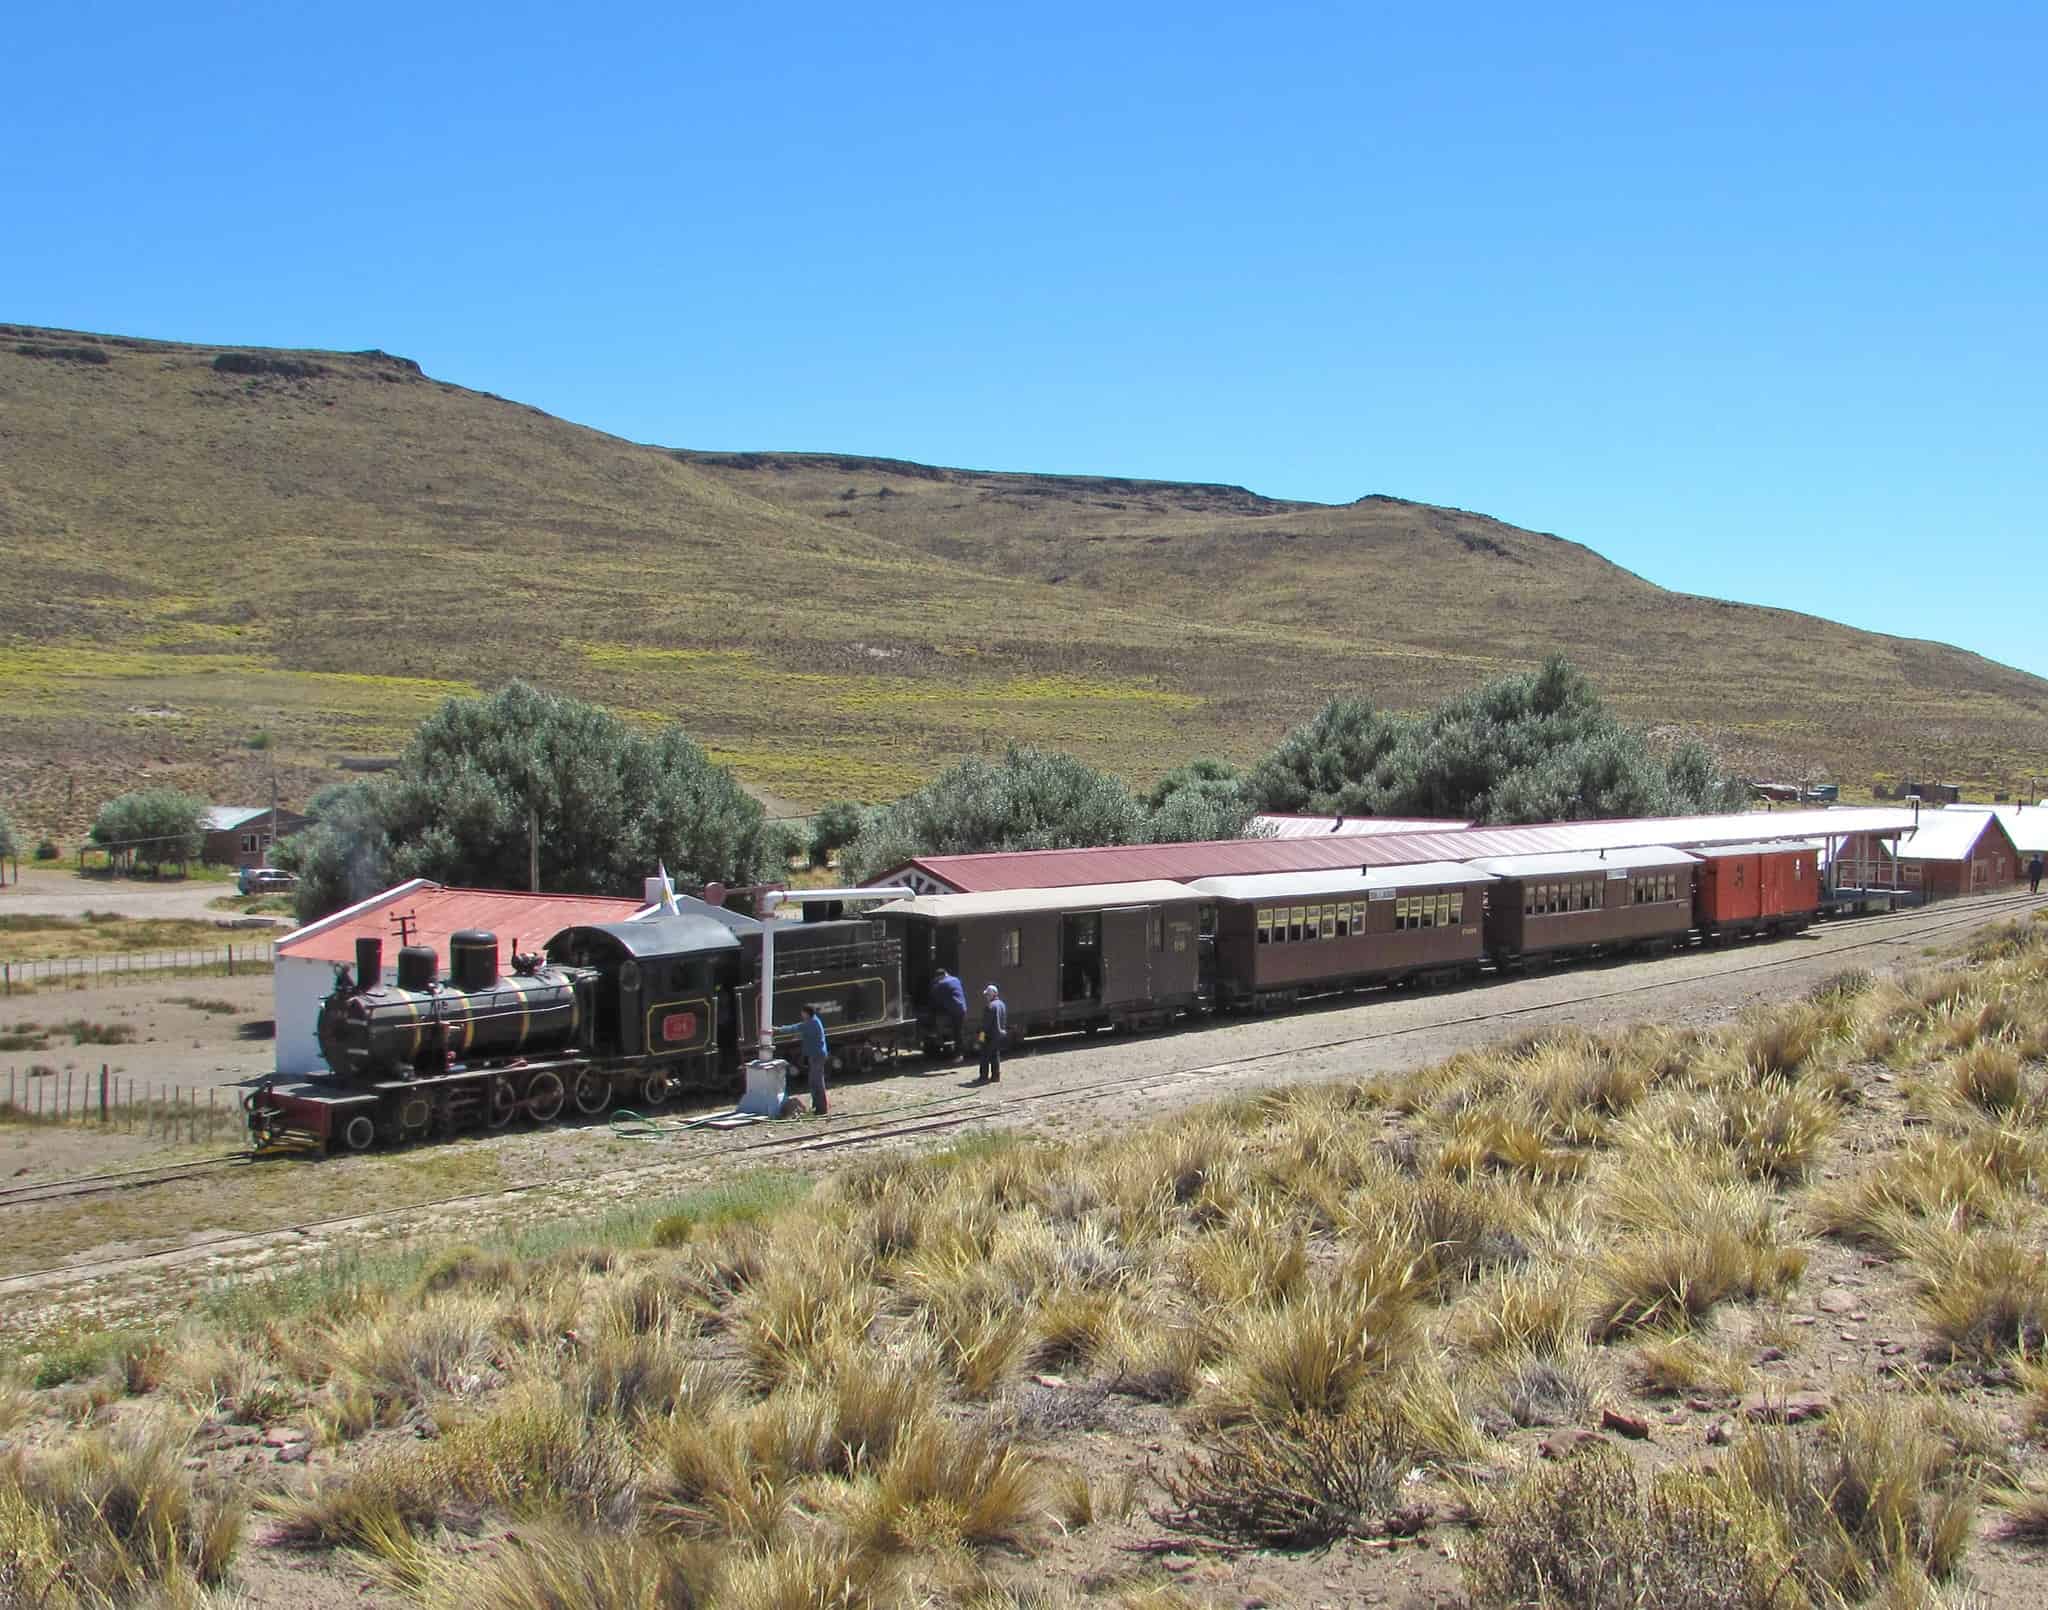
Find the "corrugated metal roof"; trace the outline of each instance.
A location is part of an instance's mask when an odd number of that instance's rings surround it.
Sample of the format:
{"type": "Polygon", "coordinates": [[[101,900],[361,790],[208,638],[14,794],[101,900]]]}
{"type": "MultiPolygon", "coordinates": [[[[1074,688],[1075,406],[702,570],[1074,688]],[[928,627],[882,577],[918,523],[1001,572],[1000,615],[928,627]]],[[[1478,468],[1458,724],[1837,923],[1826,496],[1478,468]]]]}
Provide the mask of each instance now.
{"type": "Polygon", "coordinates": [[[1184,882],[1203,877],[1297,872],[1331,868],[1467,860],[1480,856],[1580,852],[1653,844],[1692,848],[1707,844],[1901,831],[1912,826],[1912,812],[1886,806],[1741,812],[1703,816],[1558,823],[1381,835],[1211,841],[1190,843],[920,857],[870,881],[880,885],[915,876],[962,892],[1073,886],[1159,877],[1184,882]]]}
{"type": "Polygon", "coordinates": [[[1697,847],[1692,852],[1700,858],[1716,858],[1763,852],[1805,851],[1819,854],[1825,849],[1822,841],[1778,840],[1740,844],[1697,847]]]}
{"type": "Polygon", "coordinates": [[[1670,846],[1643,846],[1605,851],[1487,857],[1475,861],[1473,865],[1503,877],[1518,878],[1542,877],[1663,867],[1692,863],[1696,857],[1670,846]]]}
{"type": "Polygon", "coordinates": [[[1919,826],[1900,838],[1897,853],[1901,860],[1967,861],[1995,818],[1988,809],[1965,809],[1922,810],[1919,826]]]}
{"type": "Polygon", "coordinates": [[[1251,818],[1249,827],[1256,836],[1286,839],[1327,836],[1362,836],[1435,831],[1455,831],[1472,826],[1472,822],[1449,819],[1412,819],[1369,816],[1326,816],[1275,814],[1260,814],[1251,818]]]}
{"type": "Polygon", "coordinates": [[[480,929],[498,934],[501,956],[508,959],[515,948],[537,952],[548,939],[566,927],[619,922],[644,908],[642,901],[607,897],[451,888],[416,879],[285,936],[275,946],[277,956],[335,963],[354,962],[356,938],[373,936],[385,942],[387,959],[396,956],[397,932],[390,919],[401,912],[418,916],[413,943],[431,945],[446,960],[450,935],[463,929],[480,929]]]}
{"type": "Polygon", "coordinates": [[[1094,910],[1190,901],[1198,898],[1184,883],[1165,880],[1147,880],[1077,887],[1030,888],[920,897],[889,902],[875,908],[875,914],[904,914],[940,918],[1066,910],[1094,910]]]}
{"type": "Polygon", "coordinates": [[[1950,806],[1940,813],[1944,815],[1960,811],[1980,811],[1996,816],[2008,833],[2017,849],[2024,855],[2048,854],[2048,807],[2009,805],[1987,806],[1950,806]]]}
{"type": "Polygon", "coordinates": [[[206,808],[202,818],[204,830],[209,832],[230,831],[257,817],[269,815],[269,807],[258,807],[214,805],[206,808]]]}
{"type": "Polygon", "coordinates": [[[1369,891],[1398,890],[1493,882],[1491,875],[1463,863],[1427,862],[1381,869],[1346,868],[1323,871],[1211,877],[1192,880],[1186,887],[1199,893],[1221,899],[1246,900],[1288,899],[1296,896],[1345,895],[1357,896],[1369,891]]]}

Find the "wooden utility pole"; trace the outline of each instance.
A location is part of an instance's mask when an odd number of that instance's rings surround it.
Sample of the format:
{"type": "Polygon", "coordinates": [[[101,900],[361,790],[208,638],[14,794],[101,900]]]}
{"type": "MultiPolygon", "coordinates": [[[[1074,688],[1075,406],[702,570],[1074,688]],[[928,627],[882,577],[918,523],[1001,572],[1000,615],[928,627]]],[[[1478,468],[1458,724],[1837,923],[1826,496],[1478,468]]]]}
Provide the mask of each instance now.
{"type": "Polygon", "coordinates": [[[538,893],[540,888],[539,869],[538,815],[537,808],[529,808],[529,887],[531,892],[538,893]]]}

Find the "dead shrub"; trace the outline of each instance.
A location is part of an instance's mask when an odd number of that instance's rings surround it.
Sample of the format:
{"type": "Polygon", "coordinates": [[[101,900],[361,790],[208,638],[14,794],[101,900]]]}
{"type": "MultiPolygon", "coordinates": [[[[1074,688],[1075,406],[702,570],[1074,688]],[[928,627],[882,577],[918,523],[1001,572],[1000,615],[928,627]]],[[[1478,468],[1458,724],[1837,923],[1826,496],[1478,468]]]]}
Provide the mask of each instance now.
{"type": "Polygon", "coordinates": [[[1324,1546],[1346,1535],[1372,1533],[1389,1514],[1412,1458],[1401,1424],[1370,1405],[1347,1413],[1292,1415],[1276,1422],[1256,1421],[1209,1432],[1165,1482],[1169,1502],[1153,1519],[1177,1533],[1224,1547],[1299,1549],[1324,1546]]]}
{"type": "Polygon", "coordinates": [[[1600,1393],[1599,1378],[1583,1348],[1561,1353],[1512,1352],[1495,1358],[1464,1390],[1482,1424],[1499,1435],[1515,1428],[1545,1427],[1583,1423],[1592,1412],[1600,1393]]]}
{"type": "Polygon", "coordinates": [[[1488,1509],[1481,1538],[1464,1553],[1465,1584],[1471,1610],[1520,1610],[1526,1606],[1569,1606],[1576,1610],[1658,1610],[1667,1606],[1696,1610],[1792,1610],[1803,1601],[1783,1578],[1782,1559],[1766,1526],[1700,1482],[1674,1476],[1654,1480],[1643,1475],[1622,1455],[1594,1452],[1543,1468],[1519,1482],[1488,1509]]]}

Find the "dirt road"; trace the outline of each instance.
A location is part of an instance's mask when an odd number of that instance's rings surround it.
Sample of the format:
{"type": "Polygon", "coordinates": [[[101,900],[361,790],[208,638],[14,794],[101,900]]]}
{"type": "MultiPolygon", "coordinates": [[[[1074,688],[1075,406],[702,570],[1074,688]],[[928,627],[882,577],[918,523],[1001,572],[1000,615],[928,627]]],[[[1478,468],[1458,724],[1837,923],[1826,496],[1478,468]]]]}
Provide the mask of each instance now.
{"type": "Polygon", "coordinates": [[[20,881],[0,886],[0,916],[11,914],[78,917],[89,911],[142,919],[169,919],[223,922],[232,914],[212,908],[209,902],[236,893],[233,882],[206,880],[163,880],[87,877],[70,870],[24,867],[20,881]]]}

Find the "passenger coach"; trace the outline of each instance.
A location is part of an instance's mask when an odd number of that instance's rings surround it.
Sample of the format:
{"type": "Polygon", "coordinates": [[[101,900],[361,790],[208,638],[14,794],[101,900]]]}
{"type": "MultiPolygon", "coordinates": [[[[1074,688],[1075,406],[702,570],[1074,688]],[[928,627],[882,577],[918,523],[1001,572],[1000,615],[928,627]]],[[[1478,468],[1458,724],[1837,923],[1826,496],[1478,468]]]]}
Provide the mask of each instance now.
{"type": "Polygon", "coordinates": [[[1640,848],[1477,859],[1470,865],[1501,880],[1489,891],[1485,942],[1488,956],[1498,967],[1541,956],[1578,951],[1631,949],[1687,943],[1693,923],[1694,856],[1666,845],[1640,848]]]}
{"type": "Polygon", "coordinates": [[[1187,885],[1214,907],[1209,947],[1213,997],[1219,1008],[1265,1008],[1308,994],[1423,977],[1435,979],[1477,973],[1483,954],[1482,894],[1493,878],[1467,864],[1424,863],[1397,867],[1211,877],[1187,885]]]}

